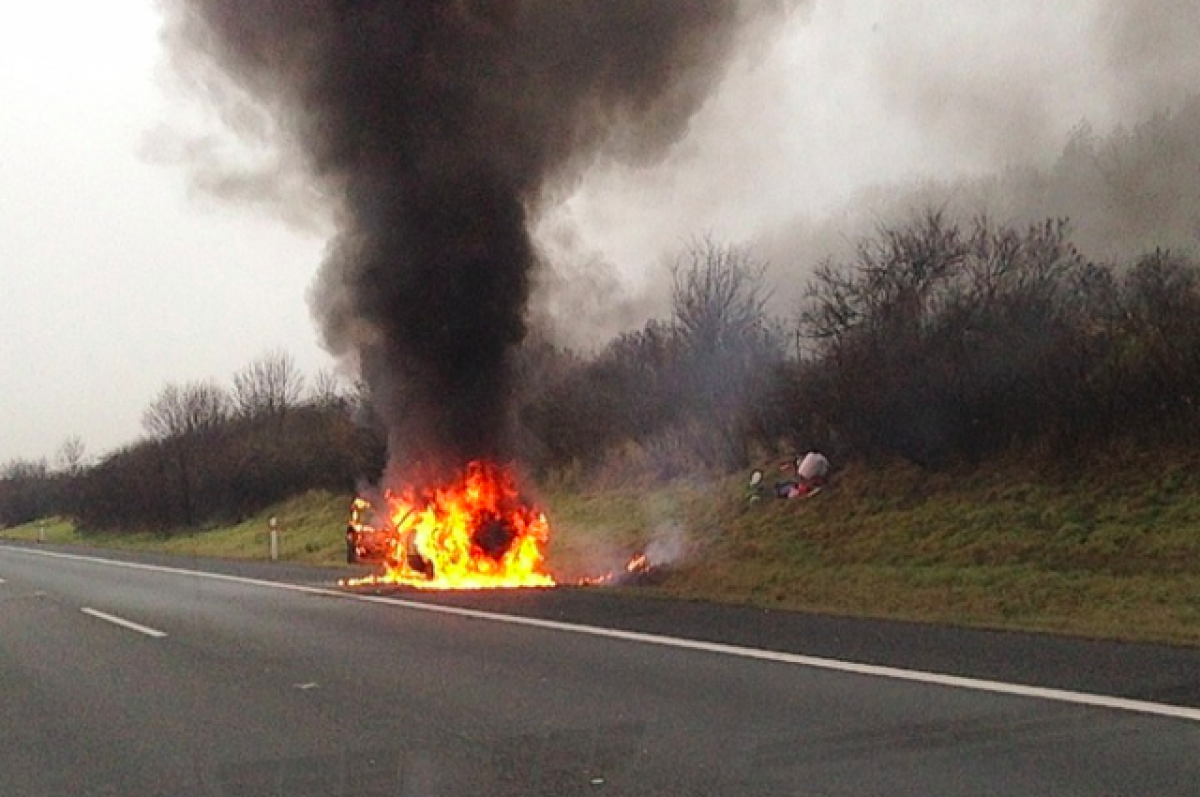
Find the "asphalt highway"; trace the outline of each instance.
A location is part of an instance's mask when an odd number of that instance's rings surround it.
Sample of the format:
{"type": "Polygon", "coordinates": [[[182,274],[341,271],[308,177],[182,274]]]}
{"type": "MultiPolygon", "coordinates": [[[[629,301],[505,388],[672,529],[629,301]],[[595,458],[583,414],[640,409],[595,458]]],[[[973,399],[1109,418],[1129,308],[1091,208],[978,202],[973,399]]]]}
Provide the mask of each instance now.
{"type": "Polygon", "coordinates": [[[1194,795],[1200,792],[1200,651],[816,617],[666,601],[597,589],[430,595],[394,590],[340,590],[334,580],[345,571],[110,554],[0,543],[0,795],[288,795],[1022,795],[1194,795]]]}

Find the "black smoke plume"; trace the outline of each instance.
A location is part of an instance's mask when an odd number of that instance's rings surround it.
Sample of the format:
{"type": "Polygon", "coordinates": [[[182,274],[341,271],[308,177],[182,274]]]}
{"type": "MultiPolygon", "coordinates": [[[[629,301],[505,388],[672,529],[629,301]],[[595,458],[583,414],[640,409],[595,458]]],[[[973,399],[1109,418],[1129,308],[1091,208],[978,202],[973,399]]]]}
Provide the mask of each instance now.
{"type": "Polygon", "coordinates": [[[226,87],[214,99],[229,104],[250,102],[265,110],[335,210],[337,230],[312,295],[327,346],[336,354],[356,357],[389,430],[392,462],[402,467],[458,465],[470,459],[504,457],[509,442],[510,354],[526,335],[525,307],[538,258],[529,233],[530,221],[598,156],[650,162],[676,140],[719,77],[743,25],[778,3],[729,0],[166,0],[167,38],[182,68],[221,76],[226,87]]]}

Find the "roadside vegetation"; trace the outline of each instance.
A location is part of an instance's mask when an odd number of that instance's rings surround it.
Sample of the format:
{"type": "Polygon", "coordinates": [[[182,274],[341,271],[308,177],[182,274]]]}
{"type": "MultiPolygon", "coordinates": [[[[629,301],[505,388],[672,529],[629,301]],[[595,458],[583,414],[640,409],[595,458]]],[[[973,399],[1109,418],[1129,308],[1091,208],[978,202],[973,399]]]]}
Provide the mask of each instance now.
{"type": "MultiPolygon", "coordinates": [[[[621,569],[630,556],[666,539],[671,551],[650,584],[633,587],[643,593],[844,615],[880,617],[1007,629],[1047,631],[1093,637],[1200,645],[1200,457],[1186,451],[1111,450],[1088,462],[1031,472],[1022,460],[1008,459],[962,472],[932,473],[899,460],[873,465],[854,463],[839,470],[829,488],[809,500],[748,500],[744,480],[734,476],[709,484],[692,483],[548,492],[541,496],[554,527],[549,562],[564,583],[621,569]]],[[[347,495],[312,492],[274,506],[240,524],[171,534],[79,532],[69,521],[49,519],[45,527],[46,542],[231,558],[266,560],[268,519],[275,516],[282,531],[281,560],[325,565],[341,565],[347,495]]],[[[3,538],[37,540],[39,521],[0,532],[3,538]]]]}
{"type": "Polygon", "coordinates": [[[324,491],[310,491],[267,508],[237,523],[207,527],[175,529],[164,532],[121,532],[89,530],[70,519],[55,516],[0,530],[0,539],[129,550],[139,550],[195,556],[236,559],[268,559],[270,519],[275,517],[280,535],[280,559],[284,561],[318,564],[334,564],[345,560],[344,531],[349,498],[324,491]]]}
{"type": "MultiPolygon", "coordinates": [[[[768,267],[746,248],[702,237],[684,248],[674,266],[670,311],[588,353],[567,350],[533,333],[515,356],[514,456],[557,525],[550,559],[573,578],[617,569],[633,551],[657,545],[667,594],[814,610],[1200,643],[1200,331],[1200,263],[1191,252],[1154,249],[1122,262],[1096,261],[1073,245],[1070,223],[1055,218],[1020,227],[985,218],[957,220],[934,208],[861,239],[851,256],[816,266],[798,307],[773,316],[768,267]],[[747,502],[745,476],[815,448],[835,463],[831,486],[811,500],[747,502]]],[[[276,516],[284,529],[284,557],[296,561],[339,562],[348,498],[383,471],[387,442],[368,385],[346,386],[327,373],[307,380],[283,352],[268,352],[234,375],[229,386],[207,381],[167,385],[143,411],[144,438],[92,461],[79,438],[67,438],[55,461],[16,461],[0,466],[0,535],[31,539],[45,526],[47,541],[137,547],[215,556],[260,556],[266,548],[267,517],[276,516]]]]}

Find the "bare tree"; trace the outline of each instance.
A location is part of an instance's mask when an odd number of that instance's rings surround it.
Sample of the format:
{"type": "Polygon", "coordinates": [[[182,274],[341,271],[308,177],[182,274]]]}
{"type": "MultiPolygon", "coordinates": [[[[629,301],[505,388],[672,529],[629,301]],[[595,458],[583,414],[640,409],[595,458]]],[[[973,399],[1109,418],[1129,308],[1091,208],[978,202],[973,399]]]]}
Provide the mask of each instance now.
{"type": "Polygon", "coordinates": [[[800,317],[800,331],[815,342],[823,373],[797,396],[797,414],[814,412],[821,406],[855,449],[896,452],[919,462],[977,458],[1021,440],[1063,431],[1080,411],[1080,384],[1087,383],[1084,356],[1098,347],[1084,344],[1082,306],[1103,299],[1101,272],[1089,269],[1070,241],[1066,221],[1051,219],[1020,229],[978,217],[966,230],[930,209],[905,226],[883,228],[859,245],[855,258],[846,263],[827,262],[813,274],[800,317]],[[1086,279],[1093,289],[1086,295],[1077,289],[1086,279]]]}
{"type": "Polygon", "coordinates": [[[49,474],[49,469],[45,459],[30,460],[24,459],[14,459],[0,466],[0,479],[13,480],[20,480],[45,479],[49,474]]]}
{"type": "Polygon", "coordinates": [[[167,384],[144,412],[142,419],[143,426],[152,437],[159,440],[194,437],[216,429],[229,417],[229,397],[219,386],[211,382],[199,381],[181,385],[167,384]]]}
{"type": "Polygon", "coordinates": [[[72,435],[65,440],[59,448],[56,457],[57,462],[62,471],[69,476],[77,476],[83,471],[85,464],[86,448],[82,438],[78,435],[72,435]]]}
{"type": "Polygon", "coordinates": [[[699,466],[717,470],[744,463],[756,404],[762,399],[778,365],[784,360],[783,340],[777,323],[765,312],[770,293],[765,278],[767,265],[745,247],[719,243],[709,237],[695,240],[674,264],[671,298],[673,342],[676,355],[663,373],[664,382],[672,385],[679,410],[672,425],[676,433],[689,428],[699,433],[674,434],[677,439],[688,439],[699,466]]]}
{"type": "Polygon", "coordinates": [[[244,417],[280,416],[296,406],[304,392],[304,378],[297,368],[291,355],[281,350],[274,350],[266,353],[234,374],[232,398],[238,413],[244,417]]]}
{"type": "Polygon", "coordinates": [[[309,393],[309,401],[318,408],[327,409],[337,408],[346,404],[350,400],[340,380],[335,373],[328,369],[320,369],[312,381],[309,393]]]}
{"type": "MultiPolygon", "coordinates": [[[[800,315],[800,330],[803,336],[817,341],[838,343],[854,331],[881,335],[890,339],[917,332],[925,321],[958,292],[968,252],[968,243],[957,226],[947,220],[941,211],[929,209],[905,226],[881,227],[874,236],[860,241],[851,263],[828,260],[818,266],[806,289],[800,315]]],[[[991,229],[984,223],[980,243],[990,244],[991,229]]],[[[989,262],[1004,261],[1004,256],[994,254],[984,259],[989,262]]],[[[993,276],[990,272],[979,271],[980,284],[993,276]]]]}
{"type": "Polygon", "coordinates": [[[761,334],[767,325],[765,306],[770,296],[765,280],[766,264],[754,258],[748,248],[719,243],[706,237],[695,240],[673,266],[671,301],[673,318],[685,343],[692,348],[708,352],[734,345],[761,334]]]}
{"type": "Polygon", "coordinates": [[[158,445],[161,473],[168,484],[174,482],[177,512],[173,513],[184,525],[191,526],[197,520],[196,496],[206,480],[206,468],[202,465],[205,452],[228,419],[230,402],[228,395],[216,383],[200,381],[182,385],[168,384],[143,413],[143,425],[158,445]]]}

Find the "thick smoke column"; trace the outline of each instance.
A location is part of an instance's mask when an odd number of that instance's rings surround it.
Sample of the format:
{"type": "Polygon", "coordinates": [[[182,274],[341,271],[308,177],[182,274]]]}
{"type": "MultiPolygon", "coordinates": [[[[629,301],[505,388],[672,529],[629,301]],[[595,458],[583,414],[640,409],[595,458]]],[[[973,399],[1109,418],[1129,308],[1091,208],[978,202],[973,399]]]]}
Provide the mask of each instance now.
{"type": "MultiPolygon", "coordinates": [[[[537,258],[528,230],[538,211],[598,155],[650,161],[676,139],[714,83],[750,11],[734,0],[168,0],[168,38],[186,69],[218,68],[233,87],[267,110],[336,209],[338,229],[312,297],[327,344],[337,355],[356,355],[391,434],[392,458],[402,464],[457,464],[476,457],[503,456],[509,424],[509,354],[525,335],[525,307],[537,258]]],[[[754,13],[776,6],[756,2],[754,13]]]]}

